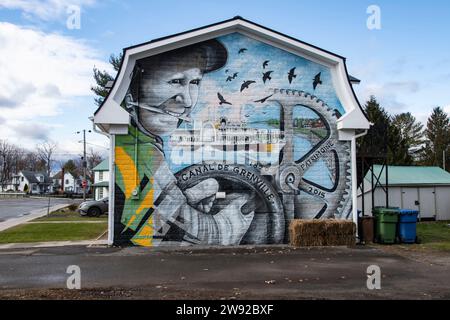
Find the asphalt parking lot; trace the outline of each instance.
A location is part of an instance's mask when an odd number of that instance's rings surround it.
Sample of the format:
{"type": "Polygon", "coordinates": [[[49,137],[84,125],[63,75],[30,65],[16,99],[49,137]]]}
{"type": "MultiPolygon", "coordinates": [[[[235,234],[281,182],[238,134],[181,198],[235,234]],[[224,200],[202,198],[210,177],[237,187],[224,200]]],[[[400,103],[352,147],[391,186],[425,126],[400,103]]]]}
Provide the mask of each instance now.
{"type": "MultiPolygon", "coordinates": [[[[32,211],[47,208],[48,204],[48,198],[5,198],[7,199],[0,198],[0,222],[2,222],[13,218],[17,218],[28,214],[32,211]]],[[[50,198],[50,207],[60,204],[80,203],[79,199],[76,200],[67,198],[50,198]]]]}
{"type": "Polygon", "coordinates": [[[76,247],[0,250],[0,299],[34,298],[47,299],[260,299],[450,299],[450,260],[447,254],[437,257],[422,256],[418,257],[400,255],[380,248],[362,247],[293,248],[288,246],[248,247],[164,250],[142,248],[76,247]],[[81,290],[66,290],[67,268],[71,265],[78,265],[81,271],[81,290]],[[372,264],[381,268],[381,290],[371,290],[367,289],[367,268],[372,264]]]}

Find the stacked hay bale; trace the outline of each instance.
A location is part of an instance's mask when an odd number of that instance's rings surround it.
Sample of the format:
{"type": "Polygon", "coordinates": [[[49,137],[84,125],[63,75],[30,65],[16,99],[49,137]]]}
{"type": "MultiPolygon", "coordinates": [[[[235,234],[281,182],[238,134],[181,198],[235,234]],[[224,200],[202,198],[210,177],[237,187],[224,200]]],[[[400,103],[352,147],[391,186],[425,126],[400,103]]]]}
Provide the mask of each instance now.
{"type": "Polygon", "coordinates": [[[352,221],[338,220],[328,219],[330,220],[307,220],[295,219],[290,222],[289,230],[290,238],[290,244],[297,247],[308,246],[351,246],[355,245],[356,239],[355,240],[356,226],[352,221]]]}

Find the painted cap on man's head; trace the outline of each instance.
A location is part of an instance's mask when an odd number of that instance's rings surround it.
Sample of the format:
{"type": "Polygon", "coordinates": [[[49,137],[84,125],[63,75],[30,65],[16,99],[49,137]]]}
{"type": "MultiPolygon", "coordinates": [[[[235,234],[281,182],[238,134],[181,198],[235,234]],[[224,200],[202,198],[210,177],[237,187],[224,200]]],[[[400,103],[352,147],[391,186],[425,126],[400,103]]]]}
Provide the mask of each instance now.
{"type": "Polygon", "coordinates": [[[138,60],[137,64],[143,71],[155,68],[156,66],[161,64],[163,61],[167,64],[173,64],[191,62],[199,67],[204,74],[219,69],[224,66],[227,60],[228,54],[226,48],[218,41],[213,39],[183,47],[170,51],[159,54],[158,55],[138,60]]]}

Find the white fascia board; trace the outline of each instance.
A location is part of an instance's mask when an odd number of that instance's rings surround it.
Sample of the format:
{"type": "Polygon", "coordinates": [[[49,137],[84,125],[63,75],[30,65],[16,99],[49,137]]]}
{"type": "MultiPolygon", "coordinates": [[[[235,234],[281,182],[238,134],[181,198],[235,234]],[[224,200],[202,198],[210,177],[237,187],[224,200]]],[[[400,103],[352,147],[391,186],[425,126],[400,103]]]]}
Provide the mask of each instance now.
{"type": "Polygon", "coordinates": [[[102,125],[118,124],[127,125],[130,123],[130,116],[128,112],[123,108],[113,99],[107,99],[100,110],[94,117],[94,123],[102,128],[104,127],[102,125]]]}
{"type": "Polygon", "coordinates": [[[366,130],[370,129],[370,123],[363,114],[359,107],[357,108],[346,112],[346,114],[341,117],[341,118],[337,120],[337,126],[338,130],[352,130],[361,129],[366,130]]]}

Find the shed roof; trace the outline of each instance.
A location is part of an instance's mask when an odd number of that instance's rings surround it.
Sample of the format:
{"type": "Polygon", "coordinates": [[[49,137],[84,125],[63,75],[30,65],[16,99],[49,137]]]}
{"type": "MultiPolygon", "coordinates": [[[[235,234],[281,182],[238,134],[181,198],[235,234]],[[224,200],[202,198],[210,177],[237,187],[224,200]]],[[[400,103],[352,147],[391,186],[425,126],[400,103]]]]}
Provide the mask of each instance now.
{"type": "Polygon", "coordinates": [[[109,159],[107,158],[104,160],[91,170],[96,171],[109,171],[109,159]]]}
{"type": "MultiPolygon", "coordinates": [[[[450,173],[438,167],[418,166],[388,166],[388,179],[389,185],[405,186],[434,185],[450,185],[450,173]]],[[[383,167],[380,165],[374,165],[374,172],[376,176],[380,176],[380,182],[383,186],[386,184],[384,171],[380,174],[383,167]]],[[[370,182],[371,180],[371,172],[369,171],[366,175],[365,179],[370,182]]]]}

